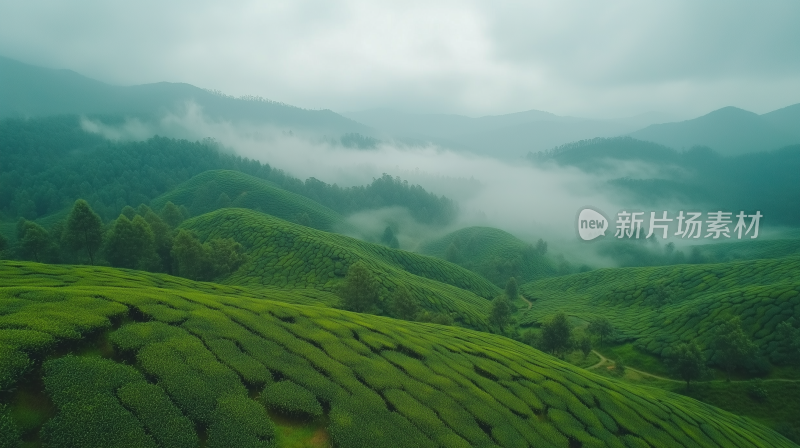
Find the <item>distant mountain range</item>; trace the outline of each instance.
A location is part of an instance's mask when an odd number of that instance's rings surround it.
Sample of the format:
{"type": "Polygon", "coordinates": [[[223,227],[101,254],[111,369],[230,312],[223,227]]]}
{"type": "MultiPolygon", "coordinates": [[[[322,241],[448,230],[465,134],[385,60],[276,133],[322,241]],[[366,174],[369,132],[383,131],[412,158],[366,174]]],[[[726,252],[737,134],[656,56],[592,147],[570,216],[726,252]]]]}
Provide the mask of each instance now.
{"type": "Polygon", "coordinates": [[[190,101],[202,107],[204,114],[211,119],[274,125],[289,130],[304,130],[336,136],[344,133],[357,132],[366,133],[370,130],[365,126],[328,110],[308,110],[266,100],[234,98],[202,89],[189,84],[164,82],[132,86],[115,86],[91,79],[69,70],[56,70],[37,67],[6,58],[0,57],[0,118],[15,116],[42,116],[60,114],[116,114],[157,117],[167,112],[182,112],[190,101]]]}
{"type": "Polygon", "coordinates": [[[800,143],[800,104],[796,104],[761,115],[733,107],[726,107],[697,118],[680,122],[659,124],[654,124],[630,134],[634,138],[658,143],[676,149],[688,149],[694,146],[707,146],[724,155],[735,155],[776,149],[794,144],[800,143]]]}
{"type": "Polygon", "coordinates": [[[112,86],[68,70],[47,69],[0,57],[0,118],[12,116],[39,116],[59,114],[102,114],[160,116],[166,112],[181,113],[189,102],[199,105],[209,119],[241,123],[266,124],[286,130],[294,130],[336,138],[351,133],[415,144],[433,143],[445,147],[510,160],[520,159],[530,152],[534,153],[572,142],[600,137],[629,136],[680,150],[706,145],[721,155],[733,155],[770,150],[800,143],[800,103],[762,115],[732,107],[726,107],[691,120],[671,122],[669,117],[653,113],[618,120],[599,120],[562,116],[535,110],[510,114],[475,118],[458,115],[405,113],[387,109],[378,109],[338,114],[329,110],[307,110],[284,104],[253,98],[236,98],[202,89],[189,84],[165,82],[133,86],[112,86]]]}

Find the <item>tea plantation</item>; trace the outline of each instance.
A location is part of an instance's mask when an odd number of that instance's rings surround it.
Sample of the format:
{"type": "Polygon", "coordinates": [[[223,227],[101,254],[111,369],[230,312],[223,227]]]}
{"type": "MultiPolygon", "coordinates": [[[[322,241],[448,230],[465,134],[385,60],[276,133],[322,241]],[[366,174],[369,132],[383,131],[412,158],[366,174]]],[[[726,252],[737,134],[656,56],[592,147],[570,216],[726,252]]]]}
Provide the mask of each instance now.
{"type": "Polygon", "coordinates": [[[350,264],[358,260],[365,262],[381,282],[382,300],[387,300],[398,285],[403,284],[418,300],[423,307],[435,311],[456,314],[456,321],[473,328],[484,329],[491,299],[500,293],[499,288],[480,276],[456,265],[439,259],[366,242],[345,236],[312,229],[246,209],[223,209],[185,221],[181,227],[196,231],[201,239],[232,237],[245,247],[251,260],[226,279],[225,283],[243,285],[259,284],[287,288],[315,288],[333,292],[350,264]]]}
{"type": "Polygon", "coordinates": [[[152,201],[150,206],[159,211],[169,200],[177,205],[185,205],[194,216],[224,207],[237,207],[257,210],[287,220],[296,221],[298,216],[304,214],[308,215],[310,227],[329,231],[346,229],[346,225],[340,214],[308,198],[282,189],[271,182],[236,171],[222,170],[210,170],[199,174],[152,201]],[[223,193],[229,202],[220,203],[220,197],[223,193]]]}
{"type": "Polygon", "coordinates": [[[520,320],[522,325],[540,324],[551,315],[561,312],[590,322],[597,316],[606,316],[621,333],[624,339],[635,341],[636,346],[657,355],[667,356],[670,345],[676,342],[696,340],[707,351],[707,356],[713,360],[715,355],[710,348],[714,325],[719,318],[740,316],[744,330],[772,362],[779,361],[782,357],[774,329],[782,322],[791,318],[800,320],[800,257],[779,258],[701,265],[685,265],[639,268],[601,269],[585,273],[536,281],[521,286],[520,291],[533,302],[531,309],[523,311],[520,320]]]}
{"type": "Polygon", "coordinates": [[[682,396],[597,376],[503,337],[460,328],[410,322],[284,302],[231,293],[235,288],[203,284],[119,270],[48,266],[33,263],[1,262],[0,305],[0,430],[0,446],[17,446],[20,439],[50,447],[195,447],[280,447],[283,442],[271,415],[292,414],[311,421],[324,419],[329,440],[337,447],[727,447],[794,447],[790,441],[754,422],[682,396]],[[39,425],[26,424],[15,398],[15,386],[23,378],[42,377],[41,399],[55,407],[52,416],[39,425]],[[107,339],[112,345],[98,356],[84,353],[78,347],[107,339]]]}
{"type": "Polygon", "coordinates": [[[521,283],[540,278],[556,275],[557,270],[552,261],[543,252],[502,230],[489,227],[468,227],[448,234],[441,238],[426,244],[419,250],[422,253],[455,262],[491,280],[498,286],[503,287],[510,276],[514,277],[521,283]]]}

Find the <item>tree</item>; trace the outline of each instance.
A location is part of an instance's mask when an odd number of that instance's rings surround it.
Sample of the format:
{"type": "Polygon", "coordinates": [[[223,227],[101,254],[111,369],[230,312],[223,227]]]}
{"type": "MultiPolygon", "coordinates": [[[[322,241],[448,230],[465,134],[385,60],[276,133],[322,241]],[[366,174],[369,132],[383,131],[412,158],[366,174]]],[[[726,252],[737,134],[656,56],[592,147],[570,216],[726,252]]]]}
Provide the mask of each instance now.
{"type": "Polygon", "coordinates": [[[542,325],[541,343],[544,350],[558,356],[563,353],[571,347],[573,342],[572,333],[572,326],[564,313],[559,313],[550,320],[542,325]]]}
{"type": "Polygon", "coordinates": [[[381,238],[381,243],[389,247],[394,248],[399,248],[399,242],[392,229],[391,226],[387,226],[385,229],[381,238]]]}
{"type": "Polygon", "coordinates": [[[180,223],[184,221],[185,217],[179,208],[172,202],[168,201],[161,210],[160,214],[162,219],[166,223],[172,228],[176,228],[180,223]]]}
{"type": "Polygon", "coordinates": [[[600,344],[602,347],[604,339],[613,335],[615,330],[612,324],[607,318],[603,317],[599,317],[590,323],[588,327],[588,331],[593,334],[600,336],[600,344]]]}
{"type": "Polygon", "coordinates": [[[94,212],[86,201],[82,199],[78,199],[75,203],[67,219],[65,228],[62,235],[62,239],[69,248],[76,251],[85,250],[91,265],[94,265],[94,258],[97,251],[102,246],[102,219],[94,212]]]}
{"type": "Polygon", "coordinates": [[[121,214],[125,216],[130,220],[132,221],[137,214],[136,210],[131,207],[131,206],[127,205],[122,209],[121,214]]]}
{"type": "Polygon", "coordinates": [[[31,221],[26,221],[23,226],[21,244],[22,251],[34,259],[37,263],[48,247],[50,242],[48,232],[42,227],[36,223],[31,221]]]}
{"type": "Polygon", "coordinates": [[[493,299],[488,320],[491,324],[496,325],[501,329],[510,322],[513,310],[513,306],[510,300],[507,299],[503,294],[493,299]]]}
{"type": "Polygon", "coordinates": [[[757,347],[743,331],[740,318],[737,316],[720,322],[717,324],[716,336],[713,342],[713,348],[717,350],[717,358],[719,363],[726,372],[726,379],[730,382],[730,373],[735,369],[744,365],[755,358],[757,351],[757,347]]]}
{"type": "Polygon", "coordinates": [[[544,240],[540,239],[537,241],[536,248],[536,252],[540,255],[544,256],[547,252],[547,244],[544,240]]]}
{"type": "Polygon", "coordinates": [[[512,301],[517,299],[519,294],[518,291],[518,286],[515,278],[511,277],[507,282],[505,288],[505,294],[508,299],[512,301]]]}
{"type": "Polygon", "coordinates": [[[106,248],[108,260],[112,266],[133,269],[152,269],[158,262],[157,255],[155,251],[155,238],[152,230],[147,222],[137,214],[131,222],[125,215],[121,214],[114,223],[108,238],[106,248]]]}
{"type": "Polygon", "coordinates": [[[173,238],[172,231],[168,225],[157,215],[151,209],[145,212],[144,218],[152,230],[154,237],[155,251],[160,260],[163,271],[171,274],[172,260],[171,250],[173,243],[173,238]]]}
{"type": "Polygon", "coordinates": [[[0,253],[1,255],[3,251],[5,251],[8,245],[7,239],[3,236],[5,235],[0,234],[0,253]]]}
{"type": "Polygon", "coordinates": [[[706,361],[700,348],[695,341],[690,343],[680,343],[673,347],[666,360],[670,369],[683,379],[686,383],[687,390],[690,386],[691,381],[702,378],[707,373],[706,361]]]}
{"type": "Polygon", "coordinates": [[[416,298],[412,296],[406,287],[402,285],[399,285],[392,295],[391,304],[391,309],[394,317],[405,320],[413,320],[419,311],[420,309],[419,304],[416,298]]]}
{"type": "Polygon", "coordinates": [[[187,278],[197,280],[202,276],[204,264],[206,263],[207,254],[205,249],[196,236],[192,231],[181,229],[175,237],[171,251],[171,255],[175,263],[176,267],[175,271],[181,276],[187,278]]]}
{"type": "Polygon", "coordinates": [[[578,344],[580,349],[583,354],[585,359],[592,350],[593,348],[591,338],[587,336],[583,336],[580,340],[578,344]]]}
{"type": "Polygon", "coordinates": [[[209,245],[207,249],[208,257],[211,267],[210,279],[221,275],[226,275],[233,272],[246,262],[247,258],[244,252],[242,245],[231,238],[225,238],[223,239],[214,239],[205,244],[209,245]]]}
{"type": "Polygon", "coordinates": [[[379,284],[377,280],[366,265],[361,261],[357,261],[349,266],[349,268],[340,291],[346,309],[357,312],[374,312],[377,306],[379,299],[379,284]]]}

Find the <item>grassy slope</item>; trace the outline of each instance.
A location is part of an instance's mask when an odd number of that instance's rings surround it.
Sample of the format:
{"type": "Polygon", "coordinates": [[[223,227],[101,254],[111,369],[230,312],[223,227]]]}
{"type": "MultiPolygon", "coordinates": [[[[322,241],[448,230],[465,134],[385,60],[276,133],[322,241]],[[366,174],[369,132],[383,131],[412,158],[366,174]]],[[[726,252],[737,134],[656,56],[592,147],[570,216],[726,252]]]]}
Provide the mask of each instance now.
{"type": "Polygon", "coordinates": [[[330,231],[342,229],[345,225],[341,216],[336,212],[312,200],[277,187],[274,183],[239,172],[226,170],[212,170],[201,173],[152,201],[150,206],[159,211],[169,200],[177,205],[184,205],[196,215],[208,212],[219,208],[217,201],[221,193],[225,193],[231,200],[230,206],[256,210],[288,220],[295,221],[298,214],[307,213],[310,219],[312,228],[330,231]]]}
{"type": "Polygon", "coordinates": [[[713,261],[718,262],[772,258],[777,258],[800,255],[800,239],[791,239],[759,240],[757,239],[732,242],[728,243],[710,244],[696,246],[702,255],[713,261]]]}
{"type": "Polygon", "coordinates": [[[741,315],[744,329],[773,361],[780,357],[774,338],[774,330],[778,324],[791,317],[800,320],[800,256],[775,259],[756,260],[705,265],[683,265],[659,267],[602,269],[585,273],[536,281],[521,286],[522,293],[533,300],[533,308],[522,312],[521,321],[522,325],[539,323],[560,311],[591,322],[595,316],[605,316],[636,346],[654,354],[663,355],[671,343],[696,339],[702,346],[708,347],[713,335],[712,328],[716,319],[728,315],[741,315]],[[670,292],[671,303],[659,306],[653,294],[661,284],[670,292]]]}
{"type": "Polygon", "coordinates": [[[434,310],[455,313],[457,321],[474,328],[483,329],[490,305],[487,299],[499,294],[500,290],[482,277],[451,263],[438,259],[362,241],[345,236],[321,231],[291,223],[271,216],[245,209],[223,209],[185,221],[181,226],[197,231],[201,238],[232,237],[244,245],[252,259],[224,281],[230,284],[259,284],[290,288],[315,288],[330,291],[334,290],[350,264],[362,259],[380,279],[382,287],[382,299],[387,299],[398,284],[404,284],[420,301],[423,307],[434,310]]]}
{"type": "MultiPolygon", "coordinates": [[[[87,269],[76,277],[74,267],[2,262],[0,290],[0,348],[19,365],[55,357],[27,375],[44,373],[47,394],[58,410],[45,427],[42,438],[70,447],[70,440],[80,440],[87,446],[102,445],[103,440],[146,446],[187,446],[207,436],[208,446],[265,446],[277,436],[263,407],[254,399],[265,384],[267,391],[277,390],[276,381],[292,381],[293,397],[303,397],[304,409],[323,410],[332,442],[341,447],[611,446],[615,447],[732,446],[790,447],[795,445],[759,424],[687,398],[656,389],[631,385],[589,373],[504,337],[458,328],[407,322],[337,310],[203,292],[212,286],[203,283],[190,292],[191,282],[175,280],[186,289],[172,291],[163,275],[161,289],[139,279],[128,281],[129,271],[87,269]],[[98,356],[62,357],[75,342],[105,331],[112,344],[98,356]]],[[[13,384],[23,373],[12,368],[1,371],[4,384],[13,384]]],[[[37,428],[26,426],[29,439],[37,428]]]]}
{"type": "Polygon", "coordinates": [[[449,246],[453,242],[459,249],[459,264],[489,279],[499,286],[504,286],[509,277],[516,276],[519,283],[523,283],[539,278],[555,275],[555,269],[552,263],[548,258],[532,253],[530,245],[526,243],[507,232],[492,227],[469,227],[455,231],[427,244],[421,248],[420,252],[429,255],[444,259],[449,246]]]}

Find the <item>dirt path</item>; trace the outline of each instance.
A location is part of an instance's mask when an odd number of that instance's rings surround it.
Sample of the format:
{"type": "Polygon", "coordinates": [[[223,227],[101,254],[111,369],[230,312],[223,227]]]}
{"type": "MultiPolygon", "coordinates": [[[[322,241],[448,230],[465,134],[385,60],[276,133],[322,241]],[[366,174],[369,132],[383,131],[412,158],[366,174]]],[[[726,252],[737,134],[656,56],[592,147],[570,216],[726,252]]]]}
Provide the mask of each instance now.
{"type": "Polygon", "coordinates": [[[593,353],[600,358],[599,362],[589,367],[587,367],[587,370],[595,369],[600,367],[606,364],[611,362],[601,354],[598,352],[594,350],[592,350],[592,354],[593,353]]]}
{"type": "Polygon", "coordinates": [[[526,302],[528,305],[527,310],[530,310],[532,307],[532,302],[528,300],[523,296],[520,296],[524,302],[526,302]]]}
{"type": "MultiPolygon", "coordinates": [[[[671,382],[684,383],[684,381],[664,377],[629,367],[626,367],[627,370],[637,373],[643,376],[654,378],[659,380],[671,382]]],[[[591,366],[586,368],[588,370],[597,369],[607,364],[614,365],[615,363],[593,349],[591,353],[593,353],[600,358],[599,362],[591,366]]],[[[764,382],[800,382],[800,380],[786,379],[763,379],[764,382]]],[[[698,383],[711,382],[723,382],[726,380],[712,380],[708,381],[694,381],[698,383]]],[[[734,383],[749,382],[749,380],[733,380],[734,383]]]]}

